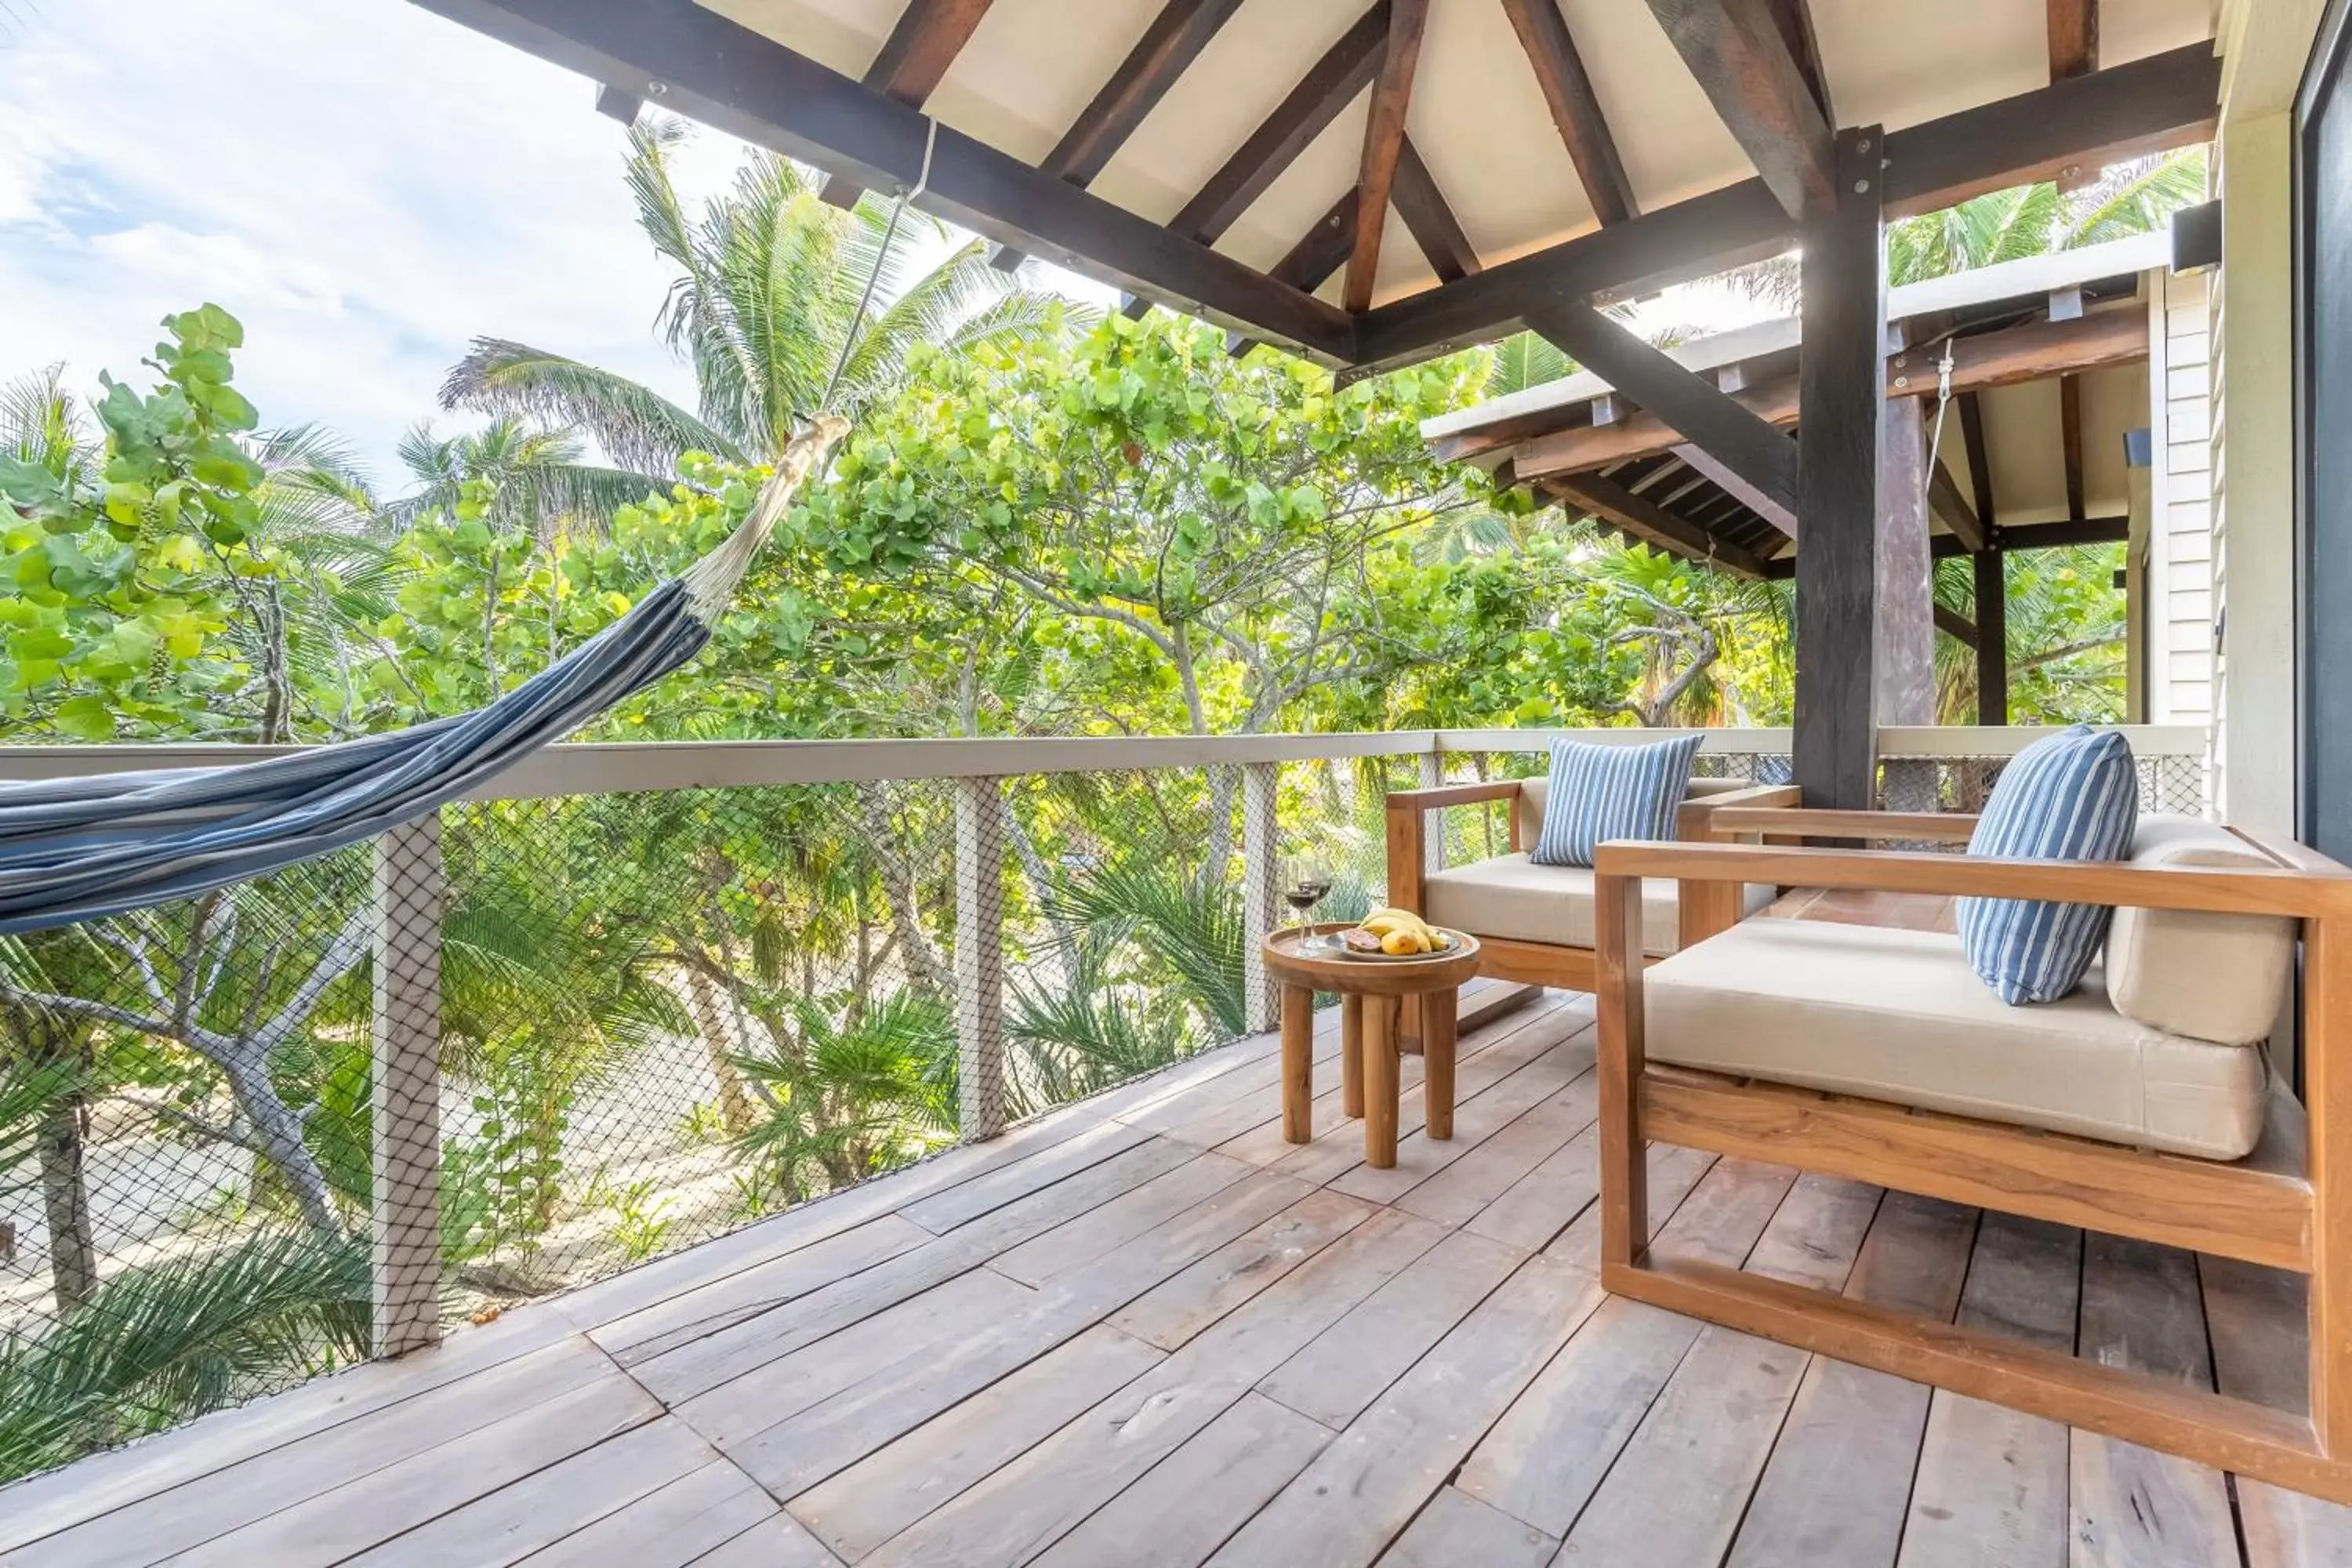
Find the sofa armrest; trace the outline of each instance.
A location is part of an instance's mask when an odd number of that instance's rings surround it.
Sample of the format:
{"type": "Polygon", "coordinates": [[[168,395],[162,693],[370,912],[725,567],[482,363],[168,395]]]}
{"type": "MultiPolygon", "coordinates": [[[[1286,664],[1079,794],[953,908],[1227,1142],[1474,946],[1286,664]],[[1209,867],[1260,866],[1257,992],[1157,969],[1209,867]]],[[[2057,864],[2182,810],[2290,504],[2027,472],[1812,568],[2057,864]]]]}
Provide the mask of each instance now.
{"type": "Polygon", "coordinates": [[[1972,837],[1979,818],[1973,814],[1794,809],[1757,803],[1719,808],[1712,823],[1718,842],[1761,837],[1777,841],[1796,841],[1810,837],[1870,841],[1966,842],[1972,837]]]}
{"type": "Polygon", "coordinates": [[[1794,807],[1801,803],[1801,792],[1796,785],[1757,785],[1744,789],[1685,799],[1677,810],[1676,838],[1685,841],[1706,841],[1723,837],[1716,815],[1726,810],[1794,807]]]}
{"type": "MultiPolygon", "coordinates": [[[[1391,792],[1385,798],[1386,845],[1389,905],[1420,913],[1423,909],[1423,880],[1425,871],[1426,816],[1429,812],[1454,805],[1496,801],[1515,801],[1519,792],[1519,780],[1504,780],[1391,792]]],[[[1512,848],[1518,848],[1516,808],[1512,815],[1512,848]]]]}

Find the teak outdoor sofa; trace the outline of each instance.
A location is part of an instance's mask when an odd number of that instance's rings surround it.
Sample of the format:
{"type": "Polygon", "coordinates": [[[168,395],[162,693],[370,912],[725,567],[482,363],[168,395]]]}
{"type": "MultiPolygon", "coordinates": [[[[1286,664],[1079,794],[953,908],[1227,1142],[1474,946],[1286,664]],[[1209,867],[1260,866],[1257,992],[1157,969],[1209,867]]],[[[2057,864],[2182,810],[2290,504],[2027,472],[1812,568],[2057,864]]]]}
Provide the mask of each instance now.
{"type": "MultiPolygon", "coordinates": [[[[1389,904],[1480,938],[1482,977],[1589,992],[1595,988],[1593,871],[1580,867],[1536,865],[1526,852],[1538,838],[1549,797],[1549,780],[1540,777],[1432,787],[1391,793],[1385,798],[1389,904]],[[1446,807],[1496,801],[1509,802],[1507,854],[1436,871],[1424,868],[1428,814],[1446,807]]],[[[1735,884],[1705,881],[1683,887],[1666,881],[1648,888],[1643,912],[1643,950],[1655,960],[1730,927],[1769,898],[1745,897],[1735,884]]],[[[1714,836],[1714,815],[1724,808],[1795,805],[1800,793],[1791,785],[1753,785],[1736,780],[1692,779],[1676,818],[1677,840],[1701,842],[1714,836]]]]}
{"type": "MultiPolygon", "coordinates": [[[[1614,1293],[2343,1502],[2352,1500],[2352,873],[2303,847],[2179,817],[2147,817],[2123,862],[2074,863],[1733,842],[1609,844],[1596,857],[1603,1284],[1614,1293]],[[1652,1248],[1645,1203],[1646,1140],[1775,1163],[1950,1201],[2292,1270],[2308,1276],[2308,1417],[1999,1336],[1652,1248]],[[1979,983],[1954,935],[1935,931],[1759,917],[1648,968],[1633,960],[1645,879],[2038,900],[2116,906],[2104,970],[2058,1004],[2010,1007],[1979,983]],[[2273,1080],[2262,1038],[2290,989],[2300,942],[2302,1103],[2273,1080]]],[[[1971,816],[1733,808],[1714,817],[1718,836],[1965,842],[1971,816]]]]}

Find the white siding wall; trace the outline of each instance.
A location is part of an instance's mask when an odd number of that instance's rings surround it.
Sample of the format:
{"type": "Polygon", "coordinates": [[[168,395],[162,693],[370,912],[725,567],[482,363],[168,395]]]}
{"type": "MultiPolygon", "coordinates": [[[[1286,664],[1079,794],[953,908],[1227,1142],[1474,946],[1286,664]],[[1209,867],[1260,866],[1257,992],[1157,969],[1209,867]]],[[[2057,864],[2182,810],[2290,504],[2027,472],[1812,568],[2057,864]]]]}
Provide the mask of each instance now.
{"type": "Polygon", "coordinates": [[[2213,711],[2214,660],[2212,647],[2214,608],[2210,317],[2205,279],[2150,272],[2151,336],[2149,385],[2152,445],[2147,610],[2147,721],[2156,723],[2210,724],[2213,711]]]}

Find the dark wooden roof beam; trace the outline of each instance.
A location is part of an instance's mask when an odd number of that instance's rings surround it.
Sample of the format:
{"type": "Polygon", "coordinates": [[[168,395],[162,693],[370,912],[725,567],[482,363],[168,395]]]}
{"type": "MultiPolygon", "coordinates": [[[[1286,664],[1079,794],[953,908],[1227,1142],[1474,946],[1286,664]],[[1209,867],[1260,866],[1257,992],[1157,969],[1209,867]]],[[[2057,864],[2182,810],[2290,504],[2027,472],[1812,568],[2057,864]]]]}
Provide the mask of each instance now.
{"type": "MultiPolygon", "coordinates": [[[[1311,293],[1321,287],[1345,262],[1352,247],[1360,193],[1352,186],[1335,202],[1276,264],[1269,274],[1274,279],[1311,293]]],[[[1228,335],[1228,353],[1238,358],[1248,353],[1256,342],[1244,332],[1228,335]]]]}
{"type": "Polygon", "coordinates": [[[1935,463],[1929,480],[1929,502],[1931,514],[1939,519],[1969,552],[1986,549],[1990,535],[1975,509],[1961,493],[1948,467],[1939,459],[1935,463]]]}
{"type": "Polygon", "coordinates": [[[1538,312],[1532,324],[1549,341],[1671,426],[1689,443],[1746,482],[1779,512],[1794,517],[1797,489],[1797,449],[1793,443],[1767,420],[1610,318],[1586,305],[1562,304],[1538,312]]]}
{"type": "Polygon", "coordinates": [[[1390,0],[1379,0],[1358,19],[1167,226],[1178,235],[1212,244],[1247,209],[1376,75],[1383,58],[1390,30],[1390,0]]]}
{"type": "Polygon", "coordinates": [[[1409,136],[1402,140],[1390,201],[1442,284],[1481,271],[1483,264],[1409,136]]]}
{"type": "Polygon", "coordinates": [[[2198,43],[2085,75],[1888,134],[1884,176],[1889,219],[1942,208],[1991,191],[2103,169],[2121,161],[2210,141],[2218,118],[2219,63],[2210,43],[2198,43]]]}
{"type": "Polygon", "coordinates": [[[1722,567],[1742,576],[1756,578],[1766,574],[1763,562],[1750,553],[1719,541],[1658,503],[1596,474],[1553,480],[1546,488],[1566,502],[1647,543],[1681,557],[1722,567]]]}
{"type": "MultiPolygon", "coordinates": [[[[1162,98],[1238,9],[1242,0],[1169,0],[1122,63],[1039,166],[1045,172],[1080,186],[1090,185],[1162,98]]],[[[992,266],[1009,271],[1018,267],[1024,256],[1013,247],[1001,247],[991,258],[992,266]]]]}
{"type": "Polygon", "coordinates": [[[2089,74],[2098,69],[2099,26],[2098,0],[2046,0],[2048,49],[2050,79],[2054,82],[2089,74]]]}
{"type": "Polygon", "coordinates": [[[2061,436],[2066,503],[2070,521],[2081,521],[2085,514],[2084,483],[2080,379],[2076,374],[2061,376],[2061,436]]]}
{"type": "Polygon", "coordinates": [[[1831,126],[1778,26],[1755,0],[1648,0],[1652,11],[1726,125],[1786,211],[1794,217],[1829,204],[1833,158],[1831,126]]]}
{"type": "Polygon", "coordinates": [[[1974,514],[1988,533],[1998,526],[1989,455],[1979,393],[1972,390],[1960,393],[1957,398],[1962,437],[1965,444],[1974,514]]]}
{"type": "Polygon", "coordinates": [[[1556,0],[1502,0],[1596,217],[1604,226],[1639,216],[1638,203],[1593,89],[1556,0]]]}
{"type": "Polygon", "coordinates": [[[1405,140],[1406,120],[1431,0],[1391,0],[1389,27],[1380,68],[1372,86],[1360,167],[1357,231],[1342,289],[1342,308],[1354,314],[1370,308],[1391,199],[1405,140]]]}
{"type": "MultiPolygon", "coordinates": [[[[941,80],[990,8],[992,0],[910,0],[863,79],[864,84],[909,107],[919,109],[941,80]]],[[[820,196],[826,204],[846,210],[855,206],[866,187],[858,181],[836,176],[828,180],[820,196]]]]}
{"type": "MultiPolygon", "coordinates": [[[[746,140],[876,188],[915,184],[922,172],[930,124],[919,111],[828,68],[691,0],[419,0],[425,6],[597,80],[659,100],[669,109],[746,140]]],[[[1169,301],[1196,315],[1292,346],[1330,365],[1353,358],[1354,325],[1338,309],[942,124],[937,129],[923,209],[987,237],[1038,253],[1119,289],[1169,301]]]]}
{"type": "MultiPolygon", "coordinates": [[[[1953,390],[1956,395],[2040,379],[2064,373],[2139,362],[2147,356],[2147,321],[2144,311],[2126,309],[2095,312],[2071,322],[2034,321],[1992,332],[1953,340],[1953,390]]],[[[1607,426],[1572,426],[1518,443],[1512,454],[1520,472],[1528,478],[1601,468],[1643,455],[1668,450],[1690,437],[1653,407],[1607,426]]],[[[1731,400],[1774,426],[1794,423],[1798,413],[1798,378],[1785,376],[1750,385],[1731,400]]],[[[1909,375],[1889,362],[1887,396],[1929,397],[1938,391],[1936,377],[1909,375]]]]}
{"type": "Polygon", "coordinates": [[[1826,122],[1833,128],[1839,121],[1829,89],[1808,0],[1762,0],[1765,11],[1780,33],[1826,122]]]}
{"type": "Polygon", "coordinates": [[[1978,627],[1972,620],[1940,604],[1934,605],[1933,616],[1936,627],[1973,650],[1978,645],[1978,627]]]}
{"type": "MultiPolygon", "coordinates": [[[[1885,192],[1888,217],[1940,208],[1988,191],[2053,177],[2068,166],[2101,167],[2134,154],[2167,151],[2211,139],[2221,74],[2210,44],[2194,44],[1891,133],[1885,139],[1885,192]]],[[[1684,201],[1487,268],[1478,275],[1381,306],[1360,321],[1359,357],[1363,371],[1386,370],[1523,328],[1528,309],[1565,298],[1603,301],[1708,275],[1783,252],[1794,239],[1796,224],[1759,180],[1684,201]]]]}

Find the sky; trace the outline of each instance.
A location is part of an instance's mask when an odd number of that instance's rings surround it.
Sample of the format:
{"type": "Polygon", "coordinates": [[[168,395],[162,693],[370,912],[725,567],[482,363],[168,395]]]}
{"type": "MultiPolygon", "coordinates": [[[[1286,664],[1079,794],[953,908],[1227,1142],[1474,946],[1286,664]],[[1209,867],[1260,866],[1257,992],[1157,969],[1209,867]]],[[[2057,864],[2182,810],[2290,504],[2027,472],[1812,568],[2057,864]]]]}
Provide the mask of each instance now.
{"type": "MultiPolygon", "coordinates": [[[[247,329],[236,380],[269,426],[318,422],[343,435],[383,494],[404,488],[394,447],[403,431],[427,417],[446,432],[478,421],[438,412],[436,388],[478,334],[512,338],[626,374],[690,405],[693,378],[651,332],[670,275],[638,231],[621,178],[625,128],[593,112],[592,83],[399,0],[0,0],[0,382],[61,362],[70,388],[93,392],[100,370],[136,379],[167,314],[211,300],[236,314],[247,329]]],[[[725,134],[701,128],[678,160],[678,181],[690,203],[724,186],[744,149],[725,134]]]]}
{"type": "MultiPolygon", "coordinates": [[[[93,392],[100,370],[134,380],[166,314],[211,300],[245,322],[237,380],[268,426],[317,422],[342,435],[383,494],[404,488],[394,448],[403,431],[430,417],[446,432],[476,421],[438,412],[436,390],[476,335],[505,336],[621,372],[690,405],[692,377],[651,332],[670,275],[638,232],[621,179],[626,132],[593,110],[592,83],[399,0],[0,0],[0,381],[62,362],[70,388],[93,392]]],[[[678,160],[678,180],[690,202],[722,186],[743,151],[730,137],[702,128],[678,160]]],[[[1717,310],[1661,304],[1666,311],[1713,328],[1717,310]]],[[[1062,273],[1059,286],[1100,301],[1108,292],[1062,273]]]]}

